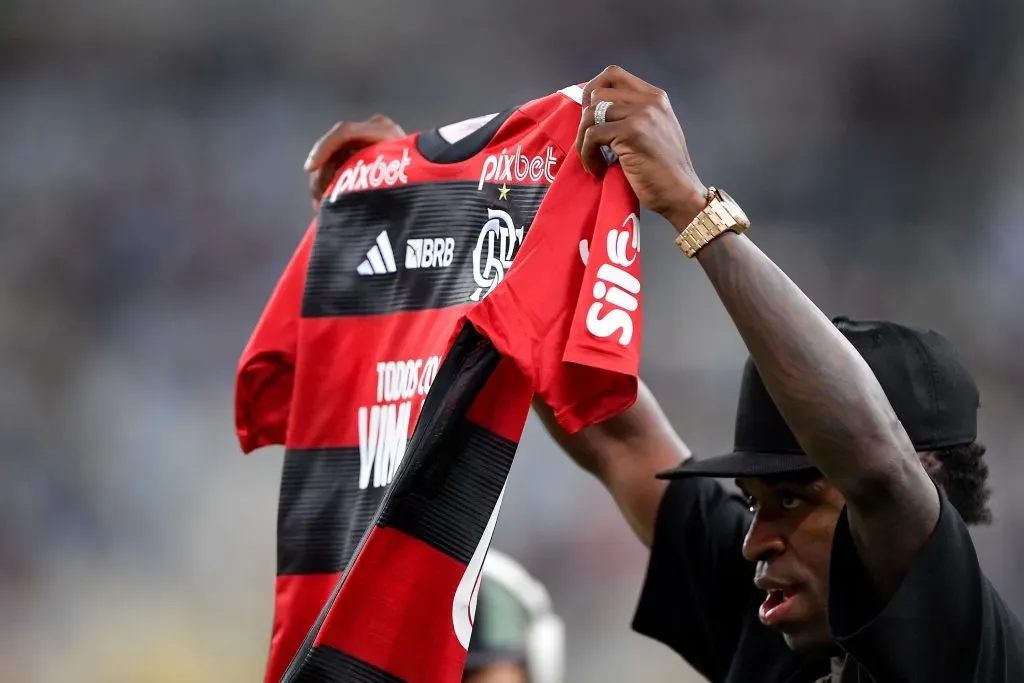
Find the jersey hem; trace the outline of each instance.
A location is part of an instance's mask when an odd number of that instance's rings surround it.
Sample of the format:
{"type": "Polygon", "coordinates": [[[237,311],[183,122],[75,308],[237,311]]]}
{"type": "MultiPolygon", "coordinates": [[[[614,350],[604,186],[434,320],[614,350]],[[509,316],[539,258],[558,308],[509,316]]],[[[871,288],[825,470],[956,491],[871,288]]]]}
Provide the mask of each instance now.
{"type": "Polygon", "coordinates": [[[584,418],[580,417],[575,410],[579,403],[566,406],[554,412],[555,419],[566,432],[571,435],[576,433],[585,427],[593,425],[615,417],[631,407],[636,403],[638,396],[638,391],[634,391],[632,395],[609,408],[584,418]]]}

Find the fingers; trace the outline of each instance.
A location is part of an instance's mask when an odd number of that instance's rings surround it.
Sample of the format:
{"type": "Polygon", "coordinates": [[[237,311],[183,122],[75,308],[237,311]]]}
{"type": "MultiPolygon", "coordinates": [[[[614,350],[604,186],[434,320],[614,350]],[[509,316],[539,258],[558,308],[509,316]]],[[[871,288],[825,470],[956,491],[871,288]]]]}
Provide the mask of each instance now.
{"type": "Polygon", "coordinates": [[[338,122],[314,144],[304,164],[304,170],[310,174],[309,185],[314,207],[318,207],[324,193],[340,167],[354,154],[364,148],[373,144],[406,136],[405,131],[388,117],[378,114],[364,121],[358,122],[338,122]]]}
{"type": "Polygon", "coordinates": [[[597,177],[602,177],[607,168],[607,162],[602,151],[602,147],[611,148],[615,140],[625,132],[629,123],[623,119],[597,126],[591,125],[580,132],[577,143],[578,154],[584,167],[588,172],[597,177]]]}
{"type": "Polygon", "coordinates": [[[595,100],[593,104],[584,108],[578,130],[576,144],[577,152],[584,162],[584,167],[593,174],[600,176],[603,172],[604,164],[600,164],[600,173],[594,173],[594,167],[589,166],[587,157],[585,156],[584,147],[585,136],[588,130],[596,125],[595,119],[598,105],[601,101],[611,103],[605,110],[605,127],[610,123],[622,120],[633,109],[633,105],[611,99],[615,95],[616,91],[605,89],[598,91],[604,93],[607,99],[595,100]]]}
{"type": "Polygon", "coordinates": [[[616,101],[611,99],[606,99],[602,100],[595,100],[593,104],[584,108],[581,119],[580,128],[581,133],[587,128],[597,124],[596,118],[598,106],[601,102],[607,102],[608,104],[604,106],[604,122],[608,123],[621,120],[627,116],[637,108],[635,104],[627,102],[616,101]]]}
{"type": "Polygon", "coordinates": [[[613,65],[608,67],[583,87],[582,105],[586,106],[599,101],[594,95],[594,90],[613,89],[636,93],[653,94],[662,93],[659,89],[649,83],[618,66],[613,65]]]}
{"type": "Polygon", "coordinates": [[[328,131],[316,141],[310,151],[304,164],[304,171],[309,172],[320,167],[331,155],[339,150],[347,138],[350,128],[353,124],[345,122],[337,122],[328,131]]]}
{"type": "Polygon", "coordinates": [[[600,102],[607,102],[604,111],[605,124],[621,120],[633,109],[636,102],[643,98],[643,94],[636,91],[624,88],[615,88],[603,86],[597,86],[590,91],[590,103],[584,105],[576,141],[576,149],[588,171],[595,175],[602,176],[605,164],[603,162],[597,166],[588,166],[588,160],[584,155],[583,144],[587,130],[596,125],[596,113],[600,102]]]}
{"type": "Polygon", "coordinates": [[[584,106],[592,106],[602,101],[609,101],[614,103],[627,104],[634,104],[642,102],[651,97],[646,92],[623,87],[614,88],[608,87],[598,87],[591,91],[591,98],[590,102],[584,102],[584,106]]]}
{"type": "Polygon", "coordinates": [[[351,156],[351,152],[339,152],[325,161],[320,166],[309,173],[309,180],[310,192],[314,202],[317,207],[324,194],[331,183],[341,165],[351,156]]]}
{"type": "Polygon", "coordinates": [[[628,85],[631,75],[620,67],[612,65],[606,68],[597,76],[585,85],[583,89],[582,103],[585,107],[593,102],[593,91],[599,89],[614,88],[617,86],[628,85]]]}
{"type": "Polygon", "coordinates": [[[378,114],[365,121],[357,122],[338,122],[314,144],[304,165],[304,170],[308,173],[319,168],[329,159],[343,153],[351,154],[369,145],[388,140],[404,137],[406,134],[402,128],[385,116],[378,114]]]}
{"type": "Polygon", "coordinates": [[[605,156],[600,147],[605,146],[610,147],[616,133],[622,133],[621,126],[614,128],[613,124],[621,122],[645,107],[650,106],[667,97],[663,91],[618,66],[610,66],[584,86],[582,101],[584,106],[576,143],[577,151],[586,169],[594,175],[601,176],[606,168],[605,156]],[[595,125],[596,106],[602,102],[607,102],[603,125],[595,125]],[[601,132],[590,132],[599,127],[601,132]]]}

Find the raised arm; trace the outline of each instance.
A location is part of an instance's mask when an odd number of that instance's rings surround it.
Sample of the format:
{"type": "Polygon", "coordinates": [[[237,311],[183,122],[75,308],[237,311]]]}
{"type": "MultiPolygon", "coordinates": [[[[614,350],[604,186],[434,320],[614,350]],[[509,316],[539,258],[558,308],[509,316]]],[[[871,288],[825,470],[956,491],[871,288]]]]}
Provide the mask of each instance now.
{"type": "MultiPolygon", "coordinates": [[[[727,232],[700,250],[697,256],[742,337],[776,405],[810,458],[846,499],[851,529],[863,562],[883,594],[895,589],[916,553],[930,535],[938,519],[939,498],[882,389],[867,364],[821,311],[779,268],[746,237],[727,232]]],[[[681,128],[664,92],[613,66],[585,87],[583,103],[590,103],[580,127],[579,149],[586,165],[596,173],[602,172],[600,145],[611,146],[642,203],[667,218],[681,232],[707,204],[706,189],[694,172],[681,128]],[[607,123],[594,125],[595,104],[602,101],[612,103],[604,112],[607,123]]]]}
{"type": "MultiPolygon", "coordinates": [[[[654,478],[656,472],[676,466],[689,456],[689,450],[674,431],[648,388],[641,381],[637,403],[623,414],[570,436],[558,426],[550,409],[539,400],[534,401],[534,408],[549,433],[577,464],[598,478],[616,501],[630,526],[644,544],[650,547],[657,512],[666,487],[665,483],[654,478]]],[[[312,148],[305,163],[314,209],[318,208],[321,197],[340,166],[350,155],[371,144],[404,136],[405,132],[394,122],[381,114],[362,121],[340,121],[318,139],[312,148]]]]}
{"type": "Polygon", "coordinates": [[[657,514],[667,483],[654,478],[657,472],[677,466],[690,455],[690,451],[672,427],[649,389],[641,382],[636,403],[620,415],[570,435],[559,427],[550,409],[538,399],[534,399],[534,409],[555,441],[581,467],[595,476],[607,488],[634,532],[647,547],[651,546],[657,514]]]}
{"type": "Polygon", "coordinates": [[[939,518],[938,494],[880,386],[864,360],[839,331],[803,293],[763,252],[744,236],[727,233],[698,252],[698,258],[744,340],[772,398],[807,454],[846,499],[851,528],[864,564],[885,594],[895,589],[918,549],[924,544],[939,518]]]}

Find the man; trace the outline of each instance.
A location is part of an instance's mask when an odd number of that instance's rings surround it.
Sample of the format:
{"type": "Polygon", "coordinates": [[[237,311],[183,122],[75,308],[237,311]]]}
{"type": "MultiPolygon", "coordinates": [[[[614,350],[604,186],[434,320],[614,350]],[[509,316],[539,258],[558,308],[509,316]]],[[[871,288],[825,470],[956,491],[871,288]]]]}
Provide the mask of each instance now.
{"type": "Polygon", "coordinates": [[[463,681],[467,683],[562,683],[564,672],[564,638],[562,621],[554,612],[546,589],[521,566],[507,555],[491,549],[486,557],[463,681]]]}
{"type": "MultiPolygon", "coordinates": [[[[617,67],[610,67],[586,86],[577,149],[587,169],[599,176],[605,167],[601,147],[611,147],[642,204],[664,216],[679,234],[677,244],[703,268],[751,353],[741,390],[734,454],[694,462],[645,387],[629,412],[571,436],[559,431],[545,406],[534,406],[557,441],[608,488],[637,535],[651,547],[651,560],[633,628],[670,646],[713,682],[995,682],[1024,680],[1024,630],[983,575],[965,524],[987,522],[984,449],[976,440],[977,389],[949,343],[939,335],[892,324],[829,320],[743,233],[747,217],[725,193],[706,189],[694,170],[681,129],[664,92],[617,67]],[[736,478],[748,501],[730,495],[713,477],[736,478]]],[[[369,133],[387,132],[379,119],[369,133]]]]}

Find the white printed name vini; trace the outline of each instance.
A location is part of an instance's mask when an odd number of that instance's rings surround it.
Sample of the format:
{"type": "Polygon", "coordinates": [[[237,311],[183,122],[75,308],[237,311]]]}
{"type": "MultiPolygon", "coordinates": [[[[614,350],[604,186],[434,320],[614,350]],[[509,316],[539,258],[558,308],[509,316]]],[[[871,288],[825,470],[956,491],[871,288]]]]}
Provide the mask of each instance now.
{"type": "Polygon", "coordinates": [[[410,426],[415,423],[412,419],[414,398],[420,397],[416,412],[417,416],[437,373],[441,357],[436,355],[424,359],[378,362],[376,366],[377,380],[376,404],[359,408],[357,414],[359,438],[360,466],[359,489],[389,485],[403,458],[410,433],[410,426]]]}

